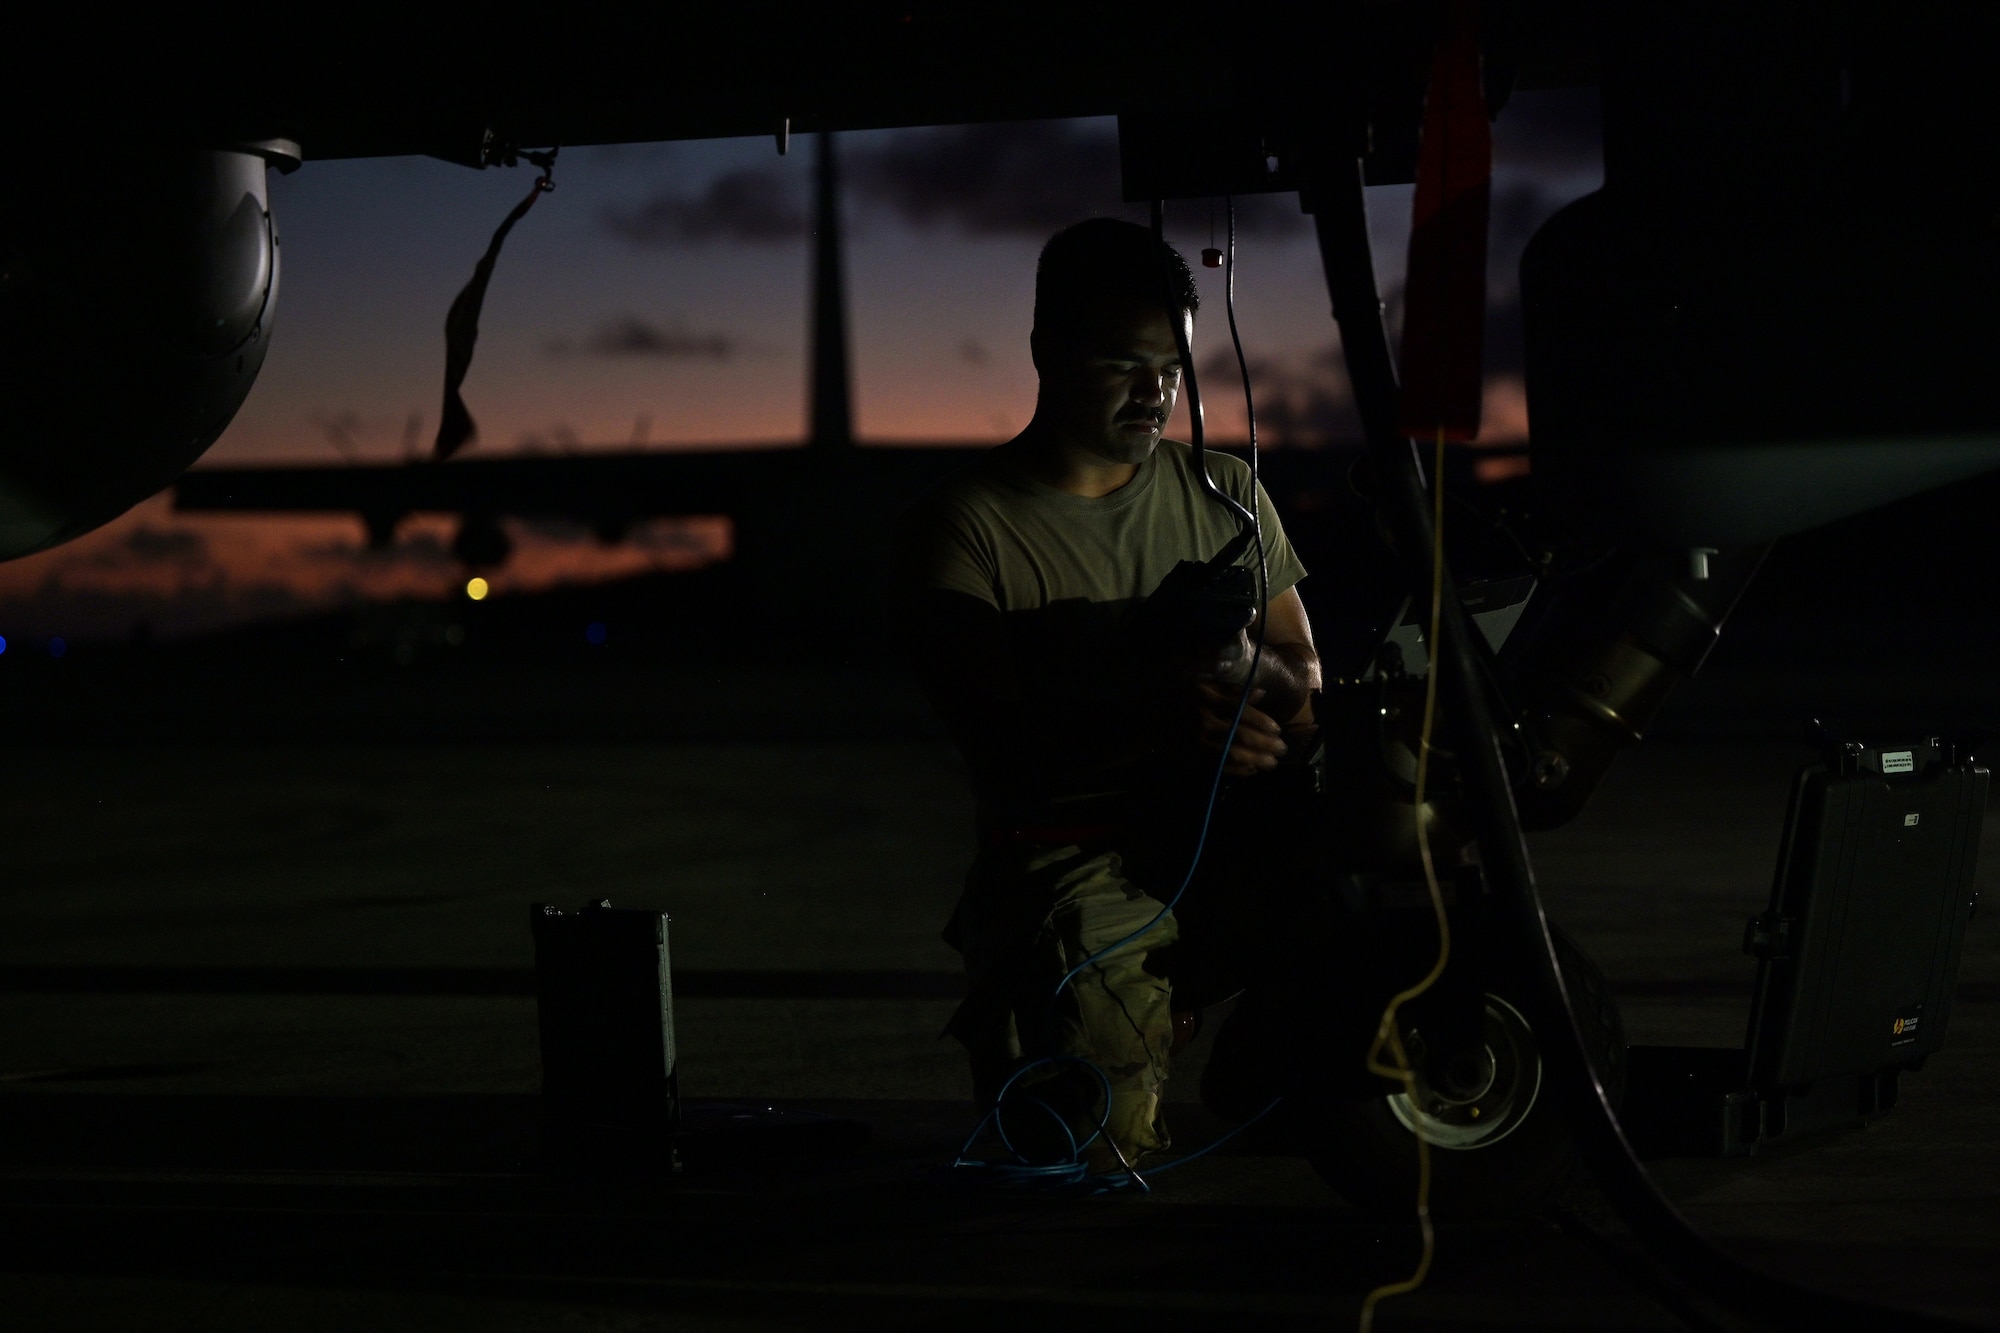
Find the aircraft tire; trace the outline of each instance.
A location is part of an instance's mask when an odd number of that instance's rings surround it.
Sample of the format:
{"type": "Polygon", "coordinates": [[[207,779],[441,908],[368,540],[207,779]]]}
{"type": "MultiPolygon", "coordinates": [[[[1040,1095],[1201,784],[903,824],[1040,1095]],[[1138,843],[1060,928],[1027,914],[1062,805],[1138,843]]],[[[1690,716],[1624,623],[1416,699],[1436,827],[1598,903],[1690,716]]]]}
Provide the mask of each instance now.
{"type": "MultiPolygon", "coordinates": [[[[1308,1156],[1320,1177],[1361,1210],[1389,1221],[1413,1218],[1418,1178],[1413,1116],[1421,1116],[1431,1142],[1430,1216],[1439,1221],[1477,1221],[1535,1213],[1581,1165],[1527,1024],[1506,994],[1488,993],[1489,1049],[1496,1050],[1496,1096],[1488,1122],[1427,1116],[1402,1095],[1330,1099],[1309,1116],[1308,1156]]],[[[1622,1092],[1625,1049],[1622,1021],[1599,969],[1565,933],[1551,927],[1557,954],[1593,1064],[1615,1105],[1622,1092]]],[[[1503,988],[1521,994],[1518,982],[1503,988]]]]}

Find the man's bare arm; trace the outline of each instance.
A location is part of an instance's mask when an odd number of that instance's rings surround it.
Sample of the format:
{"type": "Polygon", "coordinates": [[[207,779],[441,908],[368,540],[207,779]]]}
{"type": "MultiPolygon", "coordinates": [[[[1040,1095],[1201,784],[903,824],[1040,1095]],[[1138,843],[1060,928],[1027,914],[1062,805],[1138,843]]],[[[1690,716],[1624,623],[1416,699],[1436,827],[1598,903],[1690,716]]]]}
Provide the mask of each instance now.
{"type": "MultiPolygon", "coordinates": [[[[1309,724],[1310,694],[1321,687],[1321,669],[1307,614],[1296,588],[1289,588],[1268,603],[1261,617],[1264,647],[1253,686],[1265,692],[1262,710],[1291,727],[1309,724]]],[[[1260,625],[1256,621],[1245,633],[1246,654],[1253,648],[1260,625]]]]}

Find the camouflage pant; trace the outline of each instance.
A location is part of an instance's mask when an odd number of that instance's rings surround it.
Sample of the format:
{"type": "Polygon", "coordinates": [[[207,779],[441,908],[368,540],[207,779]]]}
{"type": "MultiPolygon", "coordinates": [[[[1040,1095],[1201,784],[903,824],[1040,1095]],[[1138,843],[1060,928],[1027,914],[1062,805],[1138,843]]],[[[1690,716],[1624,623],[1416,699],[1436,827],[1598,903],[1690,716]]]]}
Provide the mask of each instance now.
{"type": "MultiPolygon", "coordinates": [[[[968,994],[948,1028],[969,1050],[977,1099],[989,1107],[1006,1079],[1028,1061],[1047,1055],[1080,1056],[1104,1072],[1113,1091],[1104,1126],[1127,1159],[1169,1144],[1160,1111],[1172,1037],[1168,982],[1144,968],[1149,953],[1173,942],[1179,928],[1169,913],[1141,938],[1086,968],[1057,996],[1056,986],[1069,969],[1153,920],[1163,905],[1127,878],[1119,853],[1101,848],[1008,845],[989,847],[977,857],[946,936],[965,958],[968,994]]],[[[1087,1079],[1070,1115],[1072,1125],[1087,1134],[1101,1100],[1095,1079],[1087,1079]]]]}

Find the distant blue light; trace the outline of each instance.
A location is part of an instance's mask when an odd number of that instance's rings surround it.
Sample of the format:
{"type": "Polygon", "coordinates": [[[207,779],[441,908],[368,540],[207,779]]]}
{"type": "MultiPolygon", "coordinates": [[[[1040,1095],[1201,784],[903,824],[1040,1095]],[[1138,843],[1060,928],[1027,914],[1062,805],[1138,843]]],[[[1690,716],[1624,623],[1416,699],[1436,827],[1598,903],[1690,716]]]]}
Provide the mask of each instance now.
{"type": "Polygon", "coordinates": [[[67,649],[66,641],[61,636],[51,637],[48,643],[48,652],[50,657],[58,659],[64,656],[67,649]]]}
{"type": "Polygon", "coordinates": [[[7,642],[3,636],[0,636],[0,654],[4,654],[7,646],[7,642]]]}
{"type": "Polygon", "coordinates": [[[591,622],[586,629],[586,638],[593,645],[602,645],[607,641],[608,633],[606,625],[602,622],[591,622]]]}

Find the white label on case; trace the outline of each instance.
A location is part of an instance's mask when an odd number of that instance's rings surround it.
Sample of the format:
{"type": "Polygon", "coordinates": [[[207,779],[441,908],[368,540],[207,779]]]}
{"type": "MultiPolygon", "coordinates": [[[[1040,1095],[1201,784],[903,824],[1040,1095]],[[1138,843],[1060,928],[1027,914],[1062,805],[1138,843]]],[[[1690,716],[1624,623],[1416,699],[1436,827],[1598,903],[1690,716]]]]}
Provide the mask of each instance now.
{"type": "Polygon", "coordinates": [[[1903,822],[1905,827],[1913,827],[1918,825],[1920,821],[1919,813],[1913,812],[1905,815],[1903,822]]]}
{"type": "Polygon", "coordinates": [[[1913,751],[1900,751],[1898,752],[1884,752],[1881,757],[1881,770],[1884,774],[1907,773],[1914,772],[1913,751]]]}

